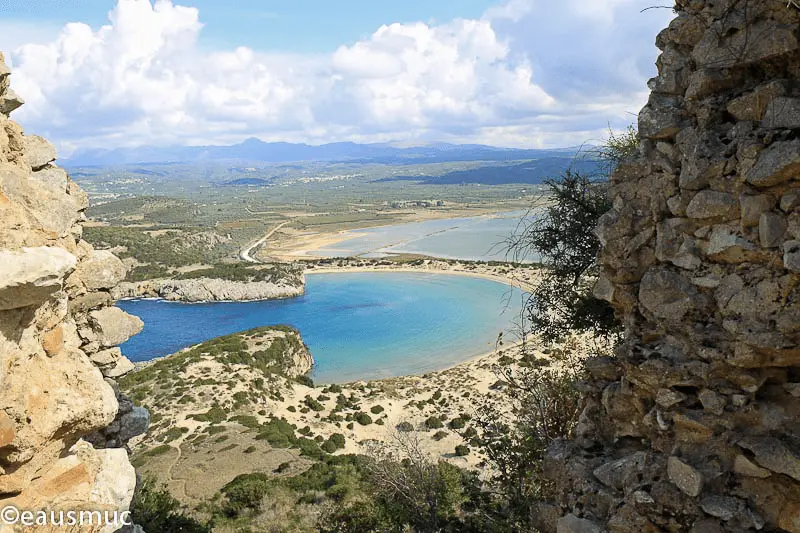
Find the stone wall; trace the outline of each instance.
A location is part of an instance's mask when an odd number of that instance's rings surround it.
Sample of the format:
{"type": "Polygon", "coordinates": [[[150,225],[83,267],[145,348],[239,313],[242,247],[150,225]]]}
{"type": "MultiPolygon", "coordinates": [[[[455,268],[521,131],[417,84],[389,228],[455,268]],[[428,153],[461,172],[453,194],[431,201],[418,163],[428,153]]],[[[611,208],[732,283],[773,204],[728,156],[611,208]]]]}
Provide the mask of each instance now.
{"type": "Polygon", "coordinates": [[[125,440],[147,429],[148,414],[120,395],[113,380],[133,368],[116,347],[142,328],[141,321],[112,306],[110,291],[126,274],[123,264],[109,252],[96,250],[81,238],[83,214],[88,204],[86,195],[53,161],[57,158],[53,146],[42,137],[25,135],[20,126],[7,117],[23,102],[9,87],[9,71],[0,53],[0,509],[11,504],[23,509],[127,510],[137,480],[124,448],[125,440]]]}
{"type": "Polygon", "coordinates": [[[573,442],[553,445],[545,468],[555,482],[560,500],[537,511],[557,518],[558,532],[753,531],[800,531],[800,8],[785,0],[678,0],[674,22],[657,36],[659,76],[648,83],[653,93],[639,116],[640,155],[617,169],[612,178],[613,209],[604,216],[596,232],[604,245],[599,260],[604,272],[594,292],[612,303],[626,326],[625,339],[614,358],[591,360],[583,414],[573,442]]]}

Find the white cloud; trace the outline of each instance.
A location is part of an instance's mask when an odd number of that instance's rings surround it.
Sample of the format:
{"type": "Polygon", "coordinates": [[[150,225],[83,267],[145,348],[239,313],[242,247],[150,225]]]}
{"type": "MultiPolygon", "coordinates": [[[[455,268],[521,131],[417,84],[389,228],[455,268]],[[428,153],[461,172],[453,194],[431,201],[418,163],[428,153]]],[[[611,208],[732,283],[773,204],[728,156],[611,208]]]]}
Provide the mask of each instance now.
{"type": "Polygon", "coordinates": [[[14,115],[27,129],[54,138],[63,148],[175,143],[229,143],[254,135],[267,140],[322,142],[332,141],[443,140],[522,146],[551,146],[580,143],[602,133],[609,123],[619,127],[634,120],[627,112],[637,112],[646,96],[645,82],[654,72],[654,35],[669,19],[663,15],[640,14],[643,0],[599,0],[589,5],[583,0],[514,0],[487,11],[480,20],[455,20],[441,24],[388,24],[369,37],[327,55],[270,54],[244,48],[209,53],[196,44],[202,28],[199,11],[163,0],[119,0],[106,25],[96,30],[80,22],[66,25],[57,36],[18,46],[11,53],[14,86],[28,103],[14,115]]]}

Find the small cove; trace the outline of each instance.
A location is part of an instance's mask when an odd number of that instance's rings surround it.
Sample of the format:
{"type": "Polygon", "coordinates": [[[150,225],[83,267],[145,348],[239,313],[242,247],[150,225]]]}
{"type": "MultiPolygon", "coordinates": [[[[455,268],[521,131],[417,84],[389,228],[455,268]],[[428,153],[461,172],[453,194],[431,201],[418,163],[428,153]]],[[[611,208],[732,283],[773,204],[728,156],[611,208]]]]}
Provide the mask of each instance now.
{"type": "Polygon", "coordinates": [[[524,294],[521,290],[496,281],[468,276],[429,273],[389,272],[314,274],[307,277],[306,294],[299,298],[257,302],[227,302],[187,304],[154,300],[132,300],[119,302],[119,307],[145,321],[144,331],[121,346],[123,353],[133,361],[147,361],[218,336],[270,324],[287,324],[299,329],[316,362],[312,377],[319,383],[342,382],[422,373],[445,368],[493,350],[499,333],[509,338],[519,317],[524,294]]]}

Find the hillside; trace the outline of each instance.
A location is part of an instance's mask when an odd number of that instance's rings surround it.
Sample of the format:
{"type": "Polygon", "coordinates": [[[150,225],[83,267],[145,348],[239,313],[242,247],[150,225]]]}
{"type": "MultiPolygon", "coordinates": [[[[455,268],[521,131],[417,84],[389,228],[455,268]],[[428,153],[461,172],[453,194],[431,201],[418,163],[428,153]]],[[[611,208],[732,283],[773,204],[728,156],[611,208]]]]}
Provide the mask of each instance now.
{"type": "Polygon", "coordinates": [[[496,161],[534,159],[546,157],[571,157],[579,150],[574,148],[552,150],[499,148],[482,145],[460,145],[441,143],[411,147],[397,147],[387,144],[359,144],[348,142],[331,143],[320,145],[296,144],[281,142],[267,143],[255,138],[250,138],[241,143],[227,146],[189,146],[121,148],[110,150],[79,150],[66,162],[69,166],[118,165],[143,163],[204,162],[224,160],[281,163],[303,161],[341,161],[390,164],[403,163],[428,163],[454,161],[496,161]]]}

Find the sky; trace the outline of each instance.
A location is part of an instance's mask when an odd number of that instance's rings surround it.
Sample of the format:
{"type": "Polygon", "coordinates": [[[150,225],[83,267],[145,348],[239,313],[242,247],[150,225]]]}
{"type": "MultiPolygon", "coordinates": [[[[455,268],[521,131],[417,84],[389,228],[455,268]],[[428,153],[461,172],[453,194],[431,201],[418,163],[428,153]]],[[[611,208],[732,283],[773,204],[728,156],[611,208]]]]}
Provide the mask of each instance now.
{"type": "Polygon", "coordinates": [[[25,0],[0,0],[0,47],[13,69],[12,86],[27,102],[13,116],[27,131],[51,138],[64,156],[77,149],[154,145],[232,144],[254,136],[266,141],[321,143],[338,141],[415,143],[428,142],[476,143],[529,148],[559,147],[601,142],[610,128],[621,129],[632,123],[647,97],[647,80],[655,75],[655,36],[673,17],[672,9],[648,9],[654,0],[338,0],[25,0]]]}

